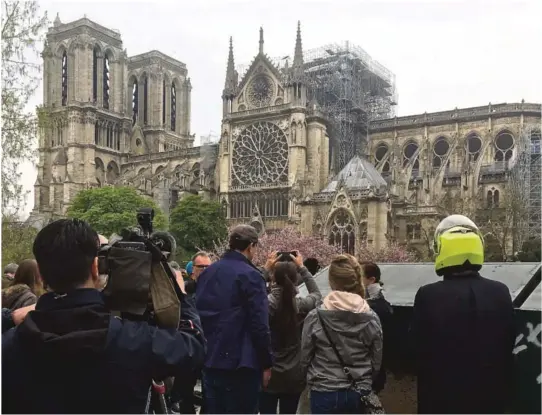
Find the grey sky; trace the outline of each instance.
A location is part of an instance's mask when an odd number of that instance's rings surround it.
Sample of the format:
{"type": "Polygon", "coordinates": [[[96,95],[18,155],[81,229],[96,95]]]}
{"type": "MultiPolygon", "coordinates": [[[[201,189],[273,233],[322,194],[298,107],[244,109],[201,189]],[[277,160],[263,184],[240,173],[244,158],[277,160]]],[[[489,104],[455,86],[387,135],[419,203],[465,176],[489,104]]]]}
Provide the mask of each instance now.
{"type": "MultiPolygon", "coordinates": [[[[40,1],[42,10],[47,10],[52,21],[58,12],[63,23],[78,19],[84,15],[102,25],[120,31],[129,56],[156,49],[186,63],[193,87],[192,100],[191,130],[198,137],[212,131],[219,132],[221,119],[221,94],[224,82],[229,36],[233,36],[235,63],[249,63],[258,52],[259,26],[264,27],[265,51],[271,57],[293,55],[297,20],[301,20],[304,50],[347,39],[360,46],[396,75],[399,100],[398,116],[494,103],[527,101],[540,103],[542,95],[540,41],[542,37],[542,1],[439,1],[323,1],[254,1],[202,0],[190,2],[184,0],[146,2],[137,1],[79,2],[40,1]]],[[[35,171],[29,170],[24,176],[25,185],[31,188],[35,180],[35,171]]],[[[41,102],[42,91],[37,92],[36,104],[41,102]]],[[[33,198],[29,198],[28,212],[32,207],[33,198]]]]}

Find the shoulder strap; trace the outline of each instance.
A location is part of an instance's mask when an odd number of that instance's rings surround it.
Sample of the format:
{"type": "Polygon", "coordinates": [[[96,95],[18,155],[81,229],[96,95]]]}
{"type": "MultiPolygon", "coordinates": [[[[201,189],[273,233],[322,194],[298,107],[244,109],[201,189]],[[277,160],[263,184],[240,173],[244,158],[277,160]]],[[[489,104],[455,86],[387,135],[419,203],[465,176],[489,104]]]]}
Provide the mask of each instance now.
{"type": "Polygon", "coordinates": [[[331,338],[330,332],[328,330],[321,316],[321,310],[317,308],[317,315],[323,331],[333,350],[349,381],[354,385],[355,381],[351,374],[350,370],[345,363],[340,353],[339,352],[335,343],[331,338]]]}

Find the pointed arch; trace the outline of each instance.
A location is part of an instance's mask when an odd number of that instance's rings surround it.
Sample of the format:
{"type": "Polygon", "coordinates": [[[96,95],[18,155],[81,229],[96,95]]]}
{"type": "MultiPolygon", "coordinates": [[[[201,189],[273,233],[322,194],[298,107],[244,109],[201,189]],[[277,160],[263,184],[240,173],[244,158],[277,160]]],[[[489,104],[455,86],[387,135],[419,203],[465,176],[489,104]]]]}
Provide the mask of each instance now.
{"type": "Polygon", "coordinates": [[[407,141],[403,147],[402,153],[403,157],[403,167],[405,167],[411,162],[413,163],[412,166],[413,171],[419,171],[419,158],[417,154],[416,154],[419,148],[419,144],[414,140],[412,139],[407,141]]]}
{"type": "Polygon", "coordinates": [[[113,184],[117,180],[120,175],[120,170],[118,164],[114,161],[110,161],[107,166],[107,170],[106,175],[107,181],[109,184],[113,184]]]}
{"type": "Polygon", "coordinates": [[[99,158],[95,158],[95,177],[99,187],[103,186],[102,185],[105,181],[105,169],[103,161],[99,158]]]}
{"type": "Polygon", "coordinates": [[[355,223],[355,219],[349,212],[349,211],[343,208],[338,208],[331,216],[328,222],[328,232],[327,230],[329,244],[334,245],[338,245],[344,253],[355,254],[356,228],[355,223]]]}
{"type": "Polygon", "coordinates": [[[140,78],[140,86],[141,90],[139,98],[142,105],[141,112],[142,110],[142,119],[143,125],[147,125],[149,122],[149,108],[148,104],[149,98],[149,75],[144,71],[140,78]]]}
{"type": "Polygon", "coordinates": [[[180,124],[181,116],[180,118],[181,108],[181,88],[182,86],[178,78],[174,78],[171,83],[170,92],[170,127],[171,131],[178,132],[180,129],[180,124]]]}
{"type": "Polygon", "coordinates": [[[171,80],[168,74],[164,73],[163,77],[162,88],[162,125],[166,126],[170,119],[170,113],[169,111],[170,105],[171,89],[170,91],[171,80]]]}
{"type": "Polygon", "coordinates": [[[128,106],[131,110],[132,126],[133,126],[137,123],[139,114],[139,84],[136,76],[132,74],[129,78],[127,95],[128,99],[128,106]]]}
{"type": "Polygon", "coordinates": [[[112,62],[115,58],[111,49],[106,49],[103,55],[102,81],[103,105],[103,109],[110,109],[112,106],[112,93],[113,89],[112,80],[112,62]]]}
{"type": "Polygon", "coordinates": [[[93,90],[92,95],[93,101],[95,104],[98,100],[99,80],[99,62],[102,57],[102,52],[101,48],[99,44],[95,44],[93,48],[93,56],[92,79],[92,84],[93,90]]]}
{"type": "Polygon", "coordinates": [[[61,62],[61,105],[66,107],[68,99],[68,57],[67,52],[65,49],[62,53],[61,62]]]}

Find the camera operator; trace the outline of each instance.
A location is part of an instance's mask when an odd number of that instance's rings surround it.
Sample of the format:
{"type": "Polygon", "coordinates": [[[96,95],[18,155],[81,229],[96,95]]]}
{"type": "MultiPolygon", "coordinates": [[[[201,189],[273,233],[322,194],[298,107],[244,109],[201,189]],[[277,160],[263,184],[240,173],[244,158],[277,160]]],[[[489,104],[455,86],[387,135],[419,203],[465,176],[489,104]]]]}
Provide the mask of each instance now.
{"type": "MultiPolygon", "coordinates": [[[[152,379],[160,380],[184,370],[190,372],[200,369],[204,358],[204,343],[198,321],[190,322],[192,327],[178,331],[156,328],[145,322],[126,321],[113,316],[105,306],[101,293],[96,289],[99,279],[97,254],[100,245],[97,233],[85,222],[75,219],[62,219],[48,225],[39,232],[34,242],[33,251],[43,279],[52,291],[40,297],[35,308],[18,327],[3,334],[2,343],[3,413],[142,413],[148,410],[148,400],[152,379]]],[[[194,311],[181,297],[182,318],[194,311]]]]}

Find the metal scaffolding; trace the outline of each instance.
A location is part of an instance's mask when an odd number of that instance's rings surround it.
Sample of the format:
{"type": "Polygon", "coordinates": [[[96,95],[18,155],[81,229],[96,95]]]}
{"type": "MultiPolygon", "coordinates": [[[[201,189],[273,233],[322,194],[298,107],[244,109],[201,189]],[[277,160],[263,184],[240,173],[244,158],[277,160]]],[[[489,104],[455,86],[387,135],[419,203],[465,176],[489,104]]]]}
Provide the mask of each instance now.
{"type": "MultiPolygon", "coordinates": [[[[307,87],[307,100],[312,104],[316,102],[327,119],[331,150],[330,155],[333,168],[338,173],[356,154],[363,155],[368,141],[368,133],[371,121],[394,117],[397,98],[395,87],[395,75],[374,59],[360,47],[347,41],[340,44],[331,44],[303,52],[304,81],[307,87]]],[[[287,85],[291,75],[290,56],[279,58],[269,58],[283,76],[283,83],[287,85]]],[[[237,69],[242,78],[246,75],[249,65],[238,65],[237,69]]]]}
{"type": "Polygon", "coordinates": [[[517,149],[514,157],[511,161],[511,172],[509,185],[511,185],[516,197],[520,199],[520,204],[523,208],[518,214],[518,226],[521,230],[517,233],[521,240],[516,240],[516,245],[520,250],[523,242],[531,238],[540,238],[542,222],[542,216],[541,212],[542,206],[541,199],[542,195],[541,174],[542,167],[541,146],[541,130],[540,125],[525,125],[517,143],[517,149]]]}
{"type": "Polygon", "coordinates": [[[309,103],[315,99],[328,120],[330,143],[333,149],[333,164],[338,172],[357,154],[363,156],[367,141],[370,121],[394,117],[397,100],[395,89],[395,76],[383,66],[373,59],[360,47],[345,42],[341,44],[333,44],[310,50],[304,53],[304,64],[309,103]]]}

